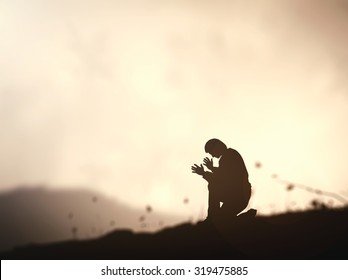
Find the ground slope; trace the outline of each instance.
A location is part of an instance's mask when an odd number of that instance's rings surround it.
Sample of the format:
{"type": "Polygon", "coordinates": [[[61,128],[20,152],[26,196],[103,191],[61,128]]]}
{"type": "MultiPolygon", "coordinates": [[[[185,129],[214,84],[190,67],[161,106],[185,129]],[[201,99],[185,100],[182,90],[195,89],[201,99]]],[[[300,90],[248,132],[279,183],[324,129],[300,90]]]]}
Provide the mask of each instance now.
{"type": "Polygon", "coordinates": [[[117,230],[98,238],[81,241],[75,240],[57,243],[37,245],[33,244],[2,253],[1,259],[348,259],[348,208],[341,209],[326,209],[295,213],[290,213],[267,217],[257,217],[251,220],[238,219],[218,227],[209,222],[202,222],[195,224],[183,224],[162,230],[155,233],[134,233],[129,230],[117,230]]]}

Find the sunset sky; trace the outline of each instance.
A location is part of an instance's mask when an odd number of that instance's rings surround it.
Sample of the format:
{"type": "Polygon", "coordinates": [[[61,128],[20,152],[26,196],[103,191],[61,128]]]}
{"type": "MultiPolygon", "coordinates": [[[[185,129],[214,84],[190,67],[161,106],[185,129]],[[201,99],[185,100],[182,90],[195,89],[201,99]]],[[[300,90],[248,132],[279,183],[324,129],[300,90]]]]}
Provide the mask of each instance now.
{"type": "MultiPolygon", "coordinates": [[[[136,0],[125,1],[99,0],[29,0],[1,0],[0,6],[0,190],[7,191],[19,185],[30,187],[42,185],[52,188],[89,188],[141,209],[149,204],[156,210],[200,218],[207,206],[207,184],[201,177],[191,173],[191,164],[203,162],[205,142],[211,138],[218,138],[240,152],[245,161],[254,192],[250,205],[265,214],[288,209],[304,209],[317,196],[296,188],[290,192],[272,176],[335,193],[348,199],[348,79],[348,0],[270,0],[248,1],[242,0],[186,1],[136,0]],[[261,168],[255,168],[255,162],[261,162],[261,168]],[[187,205],[182,202],[186,198],[190,199],[187,205]]],[[[338,201],[332,201],[333,205],[343,205],[338,201]]]]}

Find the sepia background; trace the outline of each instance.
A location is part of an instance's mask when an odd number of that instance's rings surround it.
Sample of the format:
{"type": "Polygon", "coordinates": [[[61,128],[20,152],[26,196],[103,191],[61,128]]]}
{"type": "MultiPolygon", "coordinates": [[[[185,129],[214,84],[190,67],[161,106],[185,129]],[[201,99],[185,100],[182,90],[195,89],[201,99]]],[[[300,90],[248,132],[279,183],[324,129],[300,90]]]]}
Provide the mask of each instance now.
{"type": "MultiPolygon", "coordinates": [[[[205,141],[217,137],[240,153],[245,161],[253,188],[253,195],[249,206],[258,209],[259,215],[308,209],[315,198],[331,206],[342,206],[342,200],[309,191],[309,187],[348,199],[347,157],[348,121],[348,0],[325,0],[204,1],[188,0],[184,1],[136,0],[124,1],[98,0],[50,0],[2,0],[0,4],[0,195],[7,195],[15,191],[34,192],[84,191],[92,193],[90,204],[100,202],[99,197],[148,213],[160,213],[194,221],[205,219],[207,204],[207,184],[201,177],[191,173],[191,164],[203,162],[205,141]]],[[[63,201],[53,211],[72,220],[74,215],[63,201]]],[[[109,214],[100,210],[99,218],[109,214]]],[[[124,223],[136,229],[135,223],[124,223]]],[[[20,210],[19,204],[10,204],[20,210]]]]}

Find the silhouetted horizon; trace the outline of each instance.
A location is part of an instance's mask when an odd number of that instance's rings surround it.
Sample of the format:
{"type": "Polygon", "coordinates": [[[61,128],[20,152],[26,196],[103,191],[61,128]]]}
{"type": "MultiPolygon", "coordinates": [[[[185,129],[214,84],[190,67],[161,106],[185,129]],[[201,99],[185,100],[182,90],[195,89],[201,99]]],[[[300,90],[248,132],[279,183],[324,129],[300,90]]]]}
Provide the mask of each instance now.
{"type": "Polygon", "coordinates": [[[308,211],[296,213],[286,213],[275,216],[240,219],[222,228],[217,228],[210,223],[200,221],[196,224],[186,223],[164,228],[154,233],[135,233],[130,230],[114,230],[100,237],[83,240],[72,239],[65,241],[42,244],[36,244],[21,246],[12,250],[0,252],[1,259],[137,259],[285,259],[348,259],[348,243],[346,237],[348,233],[348,207],[338,209],[315,209],[308,211]]]}

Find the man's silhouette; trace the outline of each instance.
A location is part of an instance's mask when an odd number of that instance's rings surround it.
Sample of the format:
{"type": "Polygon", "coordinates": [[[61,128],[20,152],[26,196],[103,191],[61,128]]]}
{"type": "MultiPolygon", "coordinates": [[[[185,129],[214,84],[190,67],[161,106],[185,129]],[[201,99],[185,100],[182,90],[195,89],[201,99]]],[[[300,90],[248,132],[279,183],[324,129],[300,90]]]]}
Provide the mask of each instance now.
{"type": "Polygon", "coordinates": [[[211,171],[204,171],[204,166],[195,164],[191,167],[193,172],[203,176],[204,179],[208,181],[209,198],[208,219],[218,222],[228,221],[228,219],[236,216],[247,207],[251,194],[251,185],[248,180],[248,173],[242,157],[236,150],[229,148],[221,141],[217,139],[210,139],[205,145],[205,152],[209,153],[213,157],[220,158],[218,167],[213,167],[213,160],[207,157],[203,159],[204,165],[211,171]],[[220,208],[220,201],[224,204],[220,208]]]}

